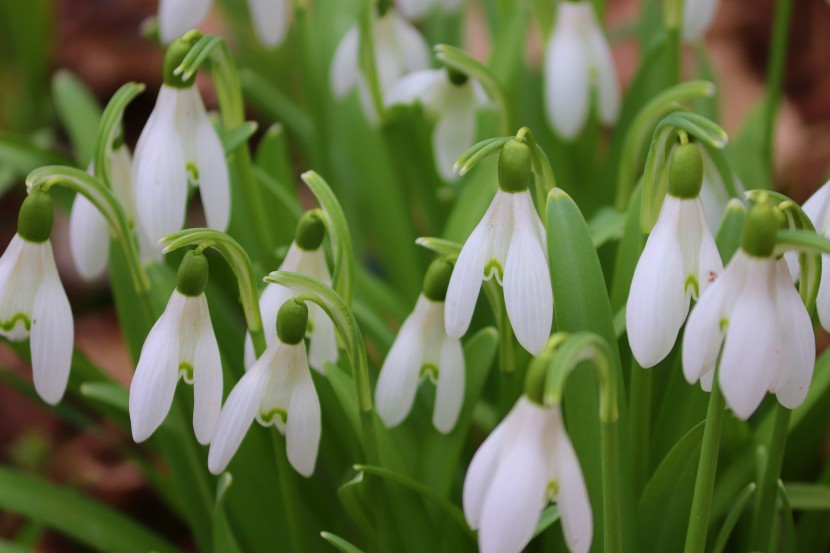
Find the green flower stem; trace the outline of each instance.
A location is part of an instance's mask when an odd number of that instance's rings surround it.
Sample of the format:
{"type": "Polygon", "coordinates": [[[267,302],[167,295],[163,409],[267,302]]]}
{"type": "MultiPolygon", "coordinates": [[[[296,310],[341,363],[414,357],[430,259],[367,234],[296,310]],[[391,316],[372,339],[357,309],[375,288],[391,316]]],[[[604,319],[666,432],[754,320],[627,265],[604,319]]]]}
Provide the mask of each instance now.
{"type": "Polygon", "coordinates": [[[791,415],[791,410],[784,407],[776,402],[775,409],[773,432],[767,452],[767,461],[763,477],[759,484],[756,506],[751,533],[752,539],[752,551],[766,552],[770,550],[770,542],[778,492],[778,483],[786,445],[791,415]]]}
{"type": "Polygon", "coordinates": [[[786,58],[793,4],[793,0],[777,0],[774,21],[773,33],[771,38],[772,46],[768,63],[769,69],[767,76],[767,88],[763,111],[763,156],[770,162],[769,173],[771,179],[774,171],[774,142],[775,120],[781,96],[784,77],[786,58]]]}
{"type": "MultiPolygon", "coordinates": [[[[671,61],[670,69],[671,73],[671,83],[676,84],[682,82],[682,28],[684,5],[684,0],[671,0],[667,0],[665,10],[665,24],[668,35],[668,39],[667,44],[671,51],[669,58],[671,61]]],[[[686,1],[696,1],[694,0],[685,0],[686,1]]]]}
{"type": "Polygon", "coordinates": [[[635,464],[635,488],[639,494],[646,482],[649,459],[650,429],[651,424],[652,406],[651,398],[653,369],[643,369],[636,361],[632,360],[631,369],[631,384],[630,398],[631,414],[632,450],[636,452],[637,458],[635,464]]]}
{"type": "Polygon", "coordinates": [[[725,410],[725,401],[718,383],[717,371],[713,381],[707,413],[690,517],[685,546],[684,553],[703,553],[705,549],[708,526],[718,460],[719,445],[725,410]]]}
{"type": "MultiPolygon", "coordinates": [[[[490,281],[484,283],[483,289],[490,304],[498,326],[499,336],[499,363],[500,373],[513,373],[515,369],[514,341],[512,328],[510,325],[502,295],[495,280],[491,279],[490,281]]],[[[504,392],[504,387],[501,386],[499,391],[504,392]]]]}
{"type": "MultiPolygon", "coordinates": [[[[287,549],[294,551],[306,551],[310,550],[303,520],[302,501],[297,486],[297,476],[287,459],[286,444],[285,440],[276,428],[271,428],[270,432],[274,449],[274,455],[277,465],[277,469],[281,492],[281,498],[285,511],[286,521],[293,546],[287,549]]],[[[256,351],[258,357],[263,352],[256,351]]]]}
{"type": "Polygon", "coordinates": [[[601,429],[601,454],[603,489],[603,524],[605,553],[620,553],[622,549],[622,534],[620,506],[621,502],[619,480],[619,437],[617,420],[603,422],[601,429]]]}

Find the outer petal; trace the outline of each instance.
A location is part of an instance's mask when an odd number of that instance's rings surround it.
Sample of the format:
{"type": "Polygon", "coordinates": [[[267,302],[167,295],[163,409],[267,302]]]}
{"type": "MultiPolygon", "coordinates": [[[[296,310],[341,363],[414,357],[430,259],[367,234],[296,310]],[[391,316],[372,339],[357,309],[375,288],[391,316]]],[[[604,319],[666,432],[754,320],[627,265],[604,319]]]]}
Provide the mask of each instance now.
{"type": "Polygon", "coordinates": [[[774,385],[777,374],[777,351],[778,339],[776,319],[777,313],[774,297],[774,280],[775,268],[773,260],[753,258],[749,262],[744,290],[737,299],[733,310],[729,315],[729,324],[719,367],[719,382],[728,405],[738,417],[745,420],[755,411],[769,388],[774,385]]]}
{"type": "Polygon", "coordinates": [[[295,366],[291,368],[295,373],[293,392],[289,403],[286,436],[287,458],[296,471],[309,478],[314,472],[321,434],[321,410],[319,400],[307,364],[305,349],[303,344],[294,347],[297,351],[294,356],[295,366]]]}
{"type": "Polygon", "coordinates": [[[580,14],[570,14],[575,10],[585,10],[582,6],[569,3],[561,3],[556,27],[548,42],[545,59],[545,106],[549,125],[566,138],[574,138],[580,133],[585,124],[588,115],[589,101],[589,55],[580,37],[578,26],[570,22],[580,14]]]}
{"type": "Polygon", "coordinates": [[[452,90],[448,95],[447,104],[435,127],[433,135],[433,148],[437,165],[444,180],[453,181],[458,178],[453,169],[456,160],[460,158],[473,144],[475,138],[476,112],[478,106],[474,99],[472,86],[467,82],[464,89],[452,90]]]}
{"type": "Polygon", "coordinates": [[[685,280],[678,237],[680,201],[667,195],[664,202],[658,221],[652,231],[636,267],[630,288],[626,311],[627,334],[633,355],[642,367],[652,367],[667,356],[675,344],[678,333],[686,318],[689,308],[689,296],[685,289],[685,280]]]}
{"type": "Polygon", "coordinates": [[[208,468],[214,474],[218,474],[224,470],[238,449],[257,413],[268,383],[270,373],[266,362],[262,359],[243,376],[231,392],[221,412],[211,444],[208,457],[208,468]]]}
{"type": "Polygon", "coordinates": [[[610,47],[595,17],[592,12],[592,27],[588,35],[588,42],[590,46],[593,67],[596,73],[596,82],[598,97],[599,116],[604,123],[609,125],[615,122],[620,108],[620,91],[613,59],[610,47]]]}
{"type": "Polygon", "coordinates": [[[709,27],[713,19],[718,6],[718,0],[693,0],[684,3],[683,34],[683,38],[688,41],[696,39],[702,35],[709,27]]]}
{"type": "Polygon", "coordinates": [[[217,133],[206,114],[202,114],[196,132],[196,163],[199,169],[199,186],[201,198],[208,226],[216,230],[225,231],[228,225],[231,207],[229,176],[223,147],[217,133]]]}
{"type": "Polygon", "coordinates": [[[592,512],[583,476],[579,462],[569,438],[561,422],[561,415],[556,411],[556,419],[558,428],[555,445],[557,468],[558,496],[557,501],[562,521],[564,534],[571,553],[587,553],[591,545],[593,533],[593,523],[592,512]]]}
{"type": "Polygon", "coordinates": [[[108,224],[92,203],[83,194],[77,194],[73,203],[70,218],[69,239],[72,256],[75,267],[81,277],[86,280],[91,280],[100,276],[105,271],[108,259],[109,237],[108,224]]]}
{"type": "Polygon", "coordinates": [[[289,2],[286,0],[249,0],[249,5],[253,24],[261,41],[268,46],[275,46],[279,44],[284,40],[290,15],[289,2]]]}
{"type": "Polygon", "coordinates": [[[210,0],[159,0],[159,29],[162,41],[166,43],[170,43],[190,29],[198,25],[206,16],[211,4],[210,0]]]}
{"type": "Polygon", "coordinates": [[[313,330],[309,344],[309,365],[319,372],[323,373],[323,366],[324,362],[330,362],[335,363],[338,358],[337,340],[334,325],[330,318],[319,306],[313,305],[310,310],[311,311],[310,318],[313,322],[313,330]]]}
{"type": "Polygon", "coordinates": [[[129,408],[133,438],[137,442],[144,441],[158,428],[166,417],[172,403],[179,374],[179,340],[178,329],[182,313],[186,303],[186,298],[174,291],[163,314],[156,322],[145,340],[134,376],[130,387],[129,408]]]}
{"type": "MultiPolygon", "coordinates": [[[[263,330],[266,340],[267,345],[270,346],[276,339],[276,321],[278,312],[283,303],[293,297],[291,290],[283,286],[274,284],[267,284],[259,299],[259,303],[263,324],[263,330]]],[[[249,333],[246,333],[245,350],[245,354],[244,363],[246,368],[251,366],[256,360],[253,345],[249,333]]],[[[285,263],[282,264],[281,269],[285,267],[285,263]]],[[[293,270],[286,267],[285,270],[293,270]]]]}
{"type": "Polygon", "coordinates": [[[465,385],[465,365],[462,346],[459,339],[445,338],[441,349],[439,373],[433,418],[433,426],[442,433],[446,434],[452,431],[458,419],[464,399],[465,385]]]}
{"type": "Polygon", "coordinates": [[[411,411],[418,385],[420,372],[423,361],[423,350],[424,318],[428,308],[426,299],[421,295],[414,311],[405,321],[382,366],[378,380],[375,395],[376,408],[379,416],[387,427],[391,428],[401,423],[411,411]]]}
{"type": "Polygon", "coordinates": [[[533,205],[530,193],[526,192],[514,194],[514,229],[507,256],[504,278],[504,293],[506,310],[517,339],[523,347],[533,354],[538,353],[545,345],[550,336],[553,314],[553,297],[549,270],[543,247],[538,238],[536,226],[537,215],[533,205]]]}
{"type": "Polygon", "coordinates": [[[393,18],[394,27],[394,31],[403,64],[401,73],[407,73],[427,68],[430,66],[431,56],[431,51],[429,45],[418,30],[395,10],[389,10],[388,16],[393,18]]]}
{"type": "Polygon", "coordinates": [[[24,314],[31,321],[36,295],[42,280],[42,261],[43,257],[41,245],[26,241],[16,234],[11,241],[0,259],[0,336],[4,336],[10,340],[19,341],[29,336],[30,330],[23,322],[15,317],[20,314],[24,314]]]}
{"type": "Polygon", "coordinates": [[[830,329],[830,255],[826,254],[822,254],[822,270],[820,284],[816,302],[816,306],[818,314],[822,327],[826,330],[830,329]]]}
{"type": "Polygon", "coordinates": [[[398,0],[396,4],[398,8],[405,17],[411,20],[418,21],[429,15],[441,2],[434,0],[398,0]]]}
{"type": "Polygon", "coordinates": [[[697,205],[698,217],[701,231],[700,236],[700,243],[698,255],[698,273],[699,293],[701,296],[712,283],[722,274],[724,269],[722,260],[713,236],[707,222],[702,203],[698,200],[697,205]]]}
{"type": "Polygon", "coordinates": [[[356,25],[348,30],[339,44],[333,56],[330,72],[330,77],[332,89],[335,96],[339,98],[345,96],[348,91],[356,85],[359,69],[358,60],[359,38],[359,31],[356,25]]]}
{"type": "Polygon", "coordinates": [[[48,403],[54,405],[61,399],[65,391],[70,370],[74,340],[73,316],[69,302],[58,275],[50,242],[46,241],[41,247],[43,278],[34,303],[31,330],[31,352],[34,384],[39,395],[48,403]]]}
{"type": "Polygon", "coordinates": [[[432,110],[436,109],[435,89],[441,85],[447,79],[445,71],[433,69],[425,69],[407,74],[393,83],[385,95],[385,102],[387,106],[410,103],[419,100],[427,107],[432,110]]]}
{"type": "Polygon", "coordinates": [[[801,405],[806,397],[811,381],[815,363],[815,336],[810,318],[794,286],[786,266],[778,261],[776,293],[779,331],[779,354],[778,363],[782,370],[775,392],[780,403],[791,410],[801,405]]]}
{"type": "Polygon", "coordinates": [[[223,391],[223,380],[221,358],[217,342],[212,325],[208,307],[205,296],[200,295],[200,310],[201,330],[195,350],[194,367],[194,403],[193,422],[195,434],[199,443],[205,445],[210,442],[220,413],[223,391]]]}
{"type": "Polygon", "coordinates": [[[817,232],[821,234],[827,232],[830,221],[830,181],[821,187],[804,203],[803,210],[813,223],[817,232]]]}
{"type": "Polygon", "coordinates": [[[521,416],[516,405],[505,418],[483,442],[474,455],[469,465],[464,481],[462,499],[465,516],[471,528],[476,530],[480,525],[485,499],[499,464],[502,451],[511,439],[521,416]]]}

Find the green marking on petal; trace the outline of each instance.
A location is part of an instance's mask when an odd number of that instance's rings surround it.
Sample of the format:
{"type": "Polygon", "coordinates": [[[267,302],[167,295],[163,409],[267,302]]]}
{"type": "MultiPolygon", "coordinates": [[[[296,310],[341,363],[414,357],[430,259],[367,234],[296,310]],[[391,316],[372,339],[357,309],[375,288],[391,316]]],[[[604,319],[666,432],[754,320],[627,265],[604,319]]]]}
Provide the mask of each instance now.
{"type": "Polygon", "coordinates": [[[419,377],[420,379],[429,378],[432,382],[437,384],[440,371],[436,365],[432,363],[426,363],[421,366],[419,377]]]}
{"type": "Polygon", "coordinates": [[[11,318],[5,321],[0,321],[0,329],[4,332],[10,332],[21,322],[22,322],[27,333],[31,330],[31,320],[27,314],[20,312],[14,314],[11,318]]]}
{"type": "Polygon", "coordinates": [[[183,378],[188,384],[193,384],[194,370],[193,366],[189,363],[184,361],[179,363],[179,376],[183,378]]]}
{"type": "Polygon", "coordinates": [[[288,414],[286,410],[281,408],[274,408],[266,412],[261,412],[259,417],[261,421],[265,425],[269,425],[274,424],[278,417],[281,421],[283,425],[287,423],[288,414]]]}
{"type": "Polygon", "coordinates": [[[696,275],[692,274],[689,274],[686,279],[684,286],[684,291],[689,291],[691,286],[692,293],[695,297],[699,297],[699,283],[696,275]]]}
{"type": "Polygon", "coordinates": [[[720,319],[719,324],[721,332],[726,332],[729,326],[729,320],[725,317],[720,319]]]}
{"type": "Polygon", "coordinates": [[[500,262],[497,259],[493,258],[486,263],[484,270],[484,278],[488,279],[495,275],[498,281],[501,282],[503,279],[504,269],[500,262]]]}
{"type": "Polygon", "coordinates": [[[548,482],[546,490],[546,496],[548,500],[554,499],[558,496],[559,490],[558,480],[552,480],[548,482]]]}
{"type": "Polygon", "coordinates": [[[191,183],[195,184],[199,182],[199,170],[197,166],[192,162],[188,162],[186,166],[186,170],[188,175],[188,178],[191,183]]]}

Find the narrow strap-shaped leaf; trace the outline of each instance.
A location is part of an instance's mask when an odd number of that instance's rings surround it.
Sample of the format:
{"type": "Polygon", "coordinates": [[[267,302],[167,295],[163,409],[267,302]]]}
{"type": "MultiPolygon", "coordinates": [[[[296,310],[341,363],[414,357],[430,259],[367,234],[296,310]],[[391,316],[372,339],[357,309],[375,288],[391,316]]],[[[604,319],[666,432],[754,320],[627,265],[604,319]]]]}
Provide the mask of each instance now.
{"type": "Polygon", "coordinates": [[[808,510],[817,510],[830,511],[830,486],[822,484],[794,483],[787,483],[785,486],[789,500],[793,510],[805,511],[808,510]]]}
{"type": "Polygon", "coordinates": [[[712,549],[712,553],[723,553],[734,528],[745,508],[747,503],[752,496],[756,488],[755,483],[751,482],[740,493],[735,500],[717,537],[712,549]]]}
{"type": "Polygon", "coordinates": [[[336,549],[342,553],[364,553],[363,551],[344,539],[338,536],[328,532],[321,532],[321,537],[336,549]]]}
{"type": "Polygon", "coordinates": [[[225,498],[228,490],[234,481],[230,473],[226,472],[220,476],[217,484],[216,499],[214,504],[212,521],[213,541],[213,551],[216,553],[241,553],[242,551],[234,536],[225,511],[225,498]]]}
{"type": "Polygon", "coordinates": [[[58,70],[52,78],[52,94],[57,112],[62,124],[68,135],[77,161],[80,166],[86,166],[95,157],[97,125],[101,117],[101,109],[94,95],[84,83],[69,71],[65,70],[58,70]]]}
{"type": "Polygon", "coordinates": [[[420,237],[416,240],[416,244],[441,255],[456,255],[460,254],[462,246],[453,241],[435,237],[420,237]]]}

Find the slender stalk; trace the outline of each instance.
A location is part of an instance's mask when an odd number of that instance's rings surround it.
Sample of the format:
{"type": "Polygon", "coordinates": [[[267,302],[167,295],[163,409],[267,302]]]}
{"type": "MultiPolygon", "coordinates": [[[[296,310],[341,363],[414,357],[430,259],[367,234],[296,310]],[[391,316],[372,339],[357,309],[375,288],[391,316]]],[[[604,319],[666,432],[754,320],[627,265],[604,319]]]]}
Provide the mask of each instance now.
{"type": "Polygon", "coordinates": [[[643,369],[636,361],[632,360],[631,367],[631,387],[629,403],[631,407],[632,449],[638,455],[635,464],[635,489],[639,492],[645,484],[649,462],[649,450],[652,406],[651,401],[652,379],[652,369],[643,369]]]}
{"type": "Polygon", "coordinates": [[[769,162],[769,174],[771,180],[774,170],[774,142],[775,120],[782,92],[791,19],[793,4],[793,0],[777,0],[774,18],[774,25],[771,39],[772,45],[768,61],[767,86],[763,115],[763,148],[762,153],[769,162]]]}
{"type": "MultiPolygon", "coordinates": [[[[670,50],[669,57],[670,61],[671,85],[677,84],[682,81],[682,27],[684,7],[684,0],[668,0],[666,4],[665,13],[665,24],[668,35],[668,39],[667,43],[670,50]]],[[[688,1],[697,1],[695,0],[685,0],[688,1]]]]}
{"type": "Polygon", "coordinates": [[[767,461],[763,478],[759,484],[756,506],[752,529],[752,551],[766,552],[770,550],[770,539],[772,534],[773,520],[775,513],[778,490],[778,483],[788,434],[791,411],[776,402],[773,434],[769,445],[767,461]]]}
{"type": "Polygon", "coordinates": [[[277,429],[273,427],[271,434],[281,491],[281,495],[290,537],[294,547],[288,549],[299,551],[310,551],[307,538],[301,518],[301,502],[297,488],[296,477],[291,466],[288,462],[285,441],[277,429]]]}
{"type": "Polygon", "coordinates": [[[616,420],[602,423],[601,442],[603,493],[603,517],[604,549],[605,553],[618,553],[622,551],[622,533],[620,503],[621,505],[619,478],[619,444],[618,425],[616,420]]]}
{"type": "Polygon", "coordinates": [[[703,553],[705,549],[709,519],[715,480],[719,450],[719,445],[725,410],[725,401],[718,383],[718,376],[716,372],[713,382],[708,408],[693,498],[685,546],[684,553],[703,553]]]}

